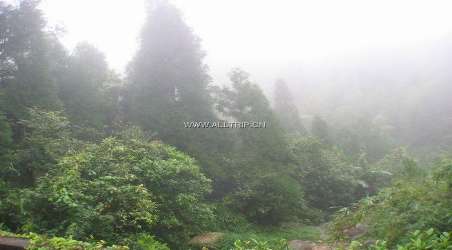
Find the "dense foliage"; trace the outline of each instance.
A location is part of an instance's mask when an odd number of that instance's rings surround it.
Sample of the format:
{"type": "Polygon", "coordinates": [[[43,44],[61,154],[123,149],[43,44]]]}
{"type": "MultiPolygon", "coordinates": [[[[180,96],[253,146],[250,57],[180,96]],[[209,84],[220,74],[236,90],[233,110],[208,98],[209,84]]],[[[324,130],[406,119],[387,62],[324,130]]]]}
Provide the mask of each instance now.
{"type": "Polygon", "coordinates": [[[434,175],[426,178],[421,175],[405,177],[399,179],[390,187],[383,190],[377,195],[362,200],[354,207],[350,209],[344,209],[339,212],[332,224],[335,237],[340,238],[344,237],[345,230],[359,223],[365,224],[369,226],[369,232],[363,237],[385,240],[388,246],[406,242],[409,236],[409,233],[418,230],[427,230],[431,228],[440,232],[448,232],[452,231],[452,201],[450,181],[451,175],[452,163],[450,159],[443,159],[436,164],[434,175]]]}
{"type": "MultiPolygon", "coordinates": [[[[71,53],[63,47],[56,32],[46,27],[46,22],[39,8],[39,1],[23,0],[13,6],[0,1],[0,223],[1,235],[17,235],[31,239],[30,249],[146,249],[153,250],[188,249],[189,238],[208,231],[220,231],[226,234],[220,249],[241,249],[272,250],[287,249],[288,240],[302,239],[319,240],[320,229],[302,231],[297,229],[325,222],[334,214],[331,233],[335,240],[342,240],[352,249],[391,249],[399,245],[399,250],[450,249],[450,234],[452,222],[452,160],[444,158],[431,166],[425,159],[421,165],[412,157],[410,148],[398,147],[383,119],[355,119],[347,125],[338,126],[327,117],[312,116],[309,132],[288,86],[283,79],[276,81],[273,103],[269,101],[259,84],[252,82],[249,74],[237,67],[230,72],[230,85],[212,86],[199,39],[185,22],[178,10],[166,0],[149,3],[147,19],[142,29],[139,48],[124,78],[110,70],[104,55],[92,45],[81,43],[71,53]],[[249,125],[236,128],[190,128],[184,125],[191,122],[229,122],[249,125]],[[359,224],[368,226],[369,230],[362,238],[355,239],[344,233],[359,224]],[[286,232],[285,225],[291,223],[300,227],[286,232]],[[374,244],[365,244],[364,240],[379,240],[374,244]]],[[[432,140],[444,142],[435,134],[432,140]]],[[[441,128],[447,123],[441,118],[441,128]]]]}
{"type": "Polygon", "coordinates": [[[281,124],[286,131],[291,134],[302,135],[306,133],[306,130],[303,125],[297,108],[294,101],[286,82],[282,79],[278,79],[275,83],[273,96],[274,100],[273,106],[275,113],[276,113],[281,124]]]}
{"type": "Polygon", "coordinates": [[[14,234],[2,231],[0,231],[0,236],[5,237],[18,237],[26,239],[30,241],[26,249],[35,250],[45,249],[52,250],[64,250],[75,249],[98,250],[104,249],[109,250],[127,250],[128,248],[124,246],[119,246],[115,245],[111,246],[105,246],[105,242],[95,242],[91,243],[79,241],[71,239],[67,239],[59,237],[48,237],[32,233],[24,234],[14,234]]]}
{"type": "Polygon", "coordinates": [[[73,236],[79,239],[87,239],[93,237],[111,242],[121,242],[125,239],[142,232],[149,232],[173,244],[187,240],[188,236],[200,231],[212,218],[212,213],[207,205],[202,203],[203,197],[210,189],[210,181],[200,173],[192,159],[170,147],[157,142],[146,143],[135,140],[122,141],[114,138],[108,138],[98,145],[90,145],[80,153],[63,158],[59,163],[46,177],[41,179],[36,189],[31,192],[30,203],[25,206],[33,216],[28,221],[30,229],[37,232],[52,232],[57,235],[73,236]]]}
{"type": "MultiPolygon", "coordinates": [[[[452,240],[451,233],[446,232],[442,233],[436,233],[434,229],[432,228],[423,232],[418,230],[410,234],[409,240],[405,243],[397,245],[397,250],[445,250],[450,249],[452,244],[452,240]]],[[[374,244],[366,246],[358,241],[353,241],[347,249],[348,250],[364,250],[362,249],[371,250],[386,250],[390,249],[386,241],[378,241],[374,244]]]]}

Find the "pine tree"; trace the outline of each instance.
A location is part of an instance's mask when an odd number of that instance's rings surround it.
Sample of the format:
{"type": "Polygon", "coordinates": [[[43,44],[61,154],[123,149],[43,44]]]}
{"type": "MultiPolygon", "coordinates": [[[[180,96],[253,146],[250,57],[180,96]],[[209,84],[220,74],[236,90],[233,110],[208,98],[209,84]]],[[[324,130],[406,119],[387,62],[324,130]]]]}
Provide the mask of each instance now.
{"type": "Polygon", "coordinates": [[[286,143],[282,129],[267,99],[259,86],[251,82],[247,73],[239,69],[235,69],[230,73],[230,77],[232,84],[232,88],[225,87],[222,92],[218,105],[218,109],[224,116],[233,121],[244,122],[265,122],[265,128],[245,129],[235,129],[235,142],[234,152],[238,155],[234,156],[239,159],[245,159],[249,162],[247,168],[251,168],[253,165],[262,171],[266,166],[272,169],[277,165],[288,163],[288,157],[286,143]]]}
{"type": "Polygon", "coordinates": [[[104,56],[101,52],[91,45],[83,43],[77,46],[72,54],[67,60],[67,67],[63,69],[59,78],[59,95],[64,105],[65,110],[71,122],[77,125],[101,129],[110,123],[115,109],[115,100],[112,99],[107,90],[111,74],[104,56]]]}
{"type": "Polygon", "coordinates": [[[196,136],[204,136],[196,131],[184,128],[184,121],[204,121],[214,118],[209,93],[207,89],[210,79],[206,71],[206,66],[203,62],[204,54],[201,49],[199,40],[184,21],[177,9],[166,1],[156,1],[149,10],[148,17],[141,34],[140,47],[133,61],[130,65],[128,74],[129,82],[126,95],[126,108],[129,121],[137,124],[150,131],[155,132],[160,139],[186,150],[194,140],[198,140],[196,136]]]}
{"type": "Polygon", "coordinates": [[[328,124],[320,117],[319,116],[315,116],[312,122],[311,132],[313,136],[320,140],[323,143],[329,144],[331,143],[331,139],[330,137],[328,124]]]}
{"type": "Polygon", "coordinates": [[[303,126],[296,106],[294,103],[292,96],[288,87],[285,81],[279,78],[275,83],[274,90],[274,108],[275,112],[278,117],[282,127],[289,133],[302,134],[306,133],[304,126],[303,126]]]}
{"type": "Polygon", "coordinates": [[[37,7],[39,1],[25,0],[19,3],[17,7],[13,7],[0,2],[0,67],[1,65],[0,89],[5,95],[5,104],[2,108],[8,118],[16,120],[22,119],[27,116],[27,108],[32,107],[38,107],[53,110],[60,108],[60,104],[57,94],[57,89],[55,83],[50,73],[49,42],[52,38],[48,33],[44,31],[45,23],[41,12],[37,7]]]}
{"type": "Polygon", "coordinates": [[[233,184],[229,194],[234,207],[246,216],[249,220],[260,224],[275,225],[295,217],[304,207],[303,193],[300,185],[294,177],[294,162],[284,135],[284,131],[280,126],[267,98],[257,84],[250,82],[248,73],[236,68],[230,75],[232,88],[226,87],[221,91],[218,106],[219,111],[231,121],[246,122],[263,122],[267,124],[259,128],[243,128],[233,129],[234,146],[232,151],[227,154],[229,164],[225,166],[229,179],[233,184]],[[274,205],[284,203],[284,205],[274,205]]]}
{"type": "Polygon", "coordinates": [[[6,153],[7,149],[11,146],[12,142],[12,132],[9,124],[5,116],[1,113],[0,114],[0,159],[3,154],[6,153]]]}

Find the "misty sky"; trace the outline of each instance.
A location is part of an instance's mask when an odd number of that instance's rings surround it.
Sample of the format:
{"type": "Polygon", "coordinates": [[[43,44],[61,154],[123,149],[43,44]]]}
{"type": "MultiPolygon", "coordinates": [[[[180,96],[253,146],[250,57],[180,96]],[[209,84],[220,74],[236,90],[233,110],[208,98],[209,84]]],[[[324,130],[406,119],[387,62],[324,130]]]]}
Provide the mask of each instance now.
{"type": "MultiPolygon", "coordinates": [[[[341,58],[375,49],[405,47],[414,47],[426,41],[440,39],[452,32],[452,1],[397,1],[333,0],[329,1],[259,0],[175,0],[173,1],[181,9],[187,22],[202,39],[202,45],[206,52],[211,74],[218,83],[225,81],[226,74],[233,66],[239,66],[250,72],[256,79],[262,78],[284,76],[284,72],[295,65],[318,64],[337,58],[341,58]]],[[[145,16],[145,0],[43,0],[41,7],[52,26],[57,24],[65,27],[66,33],[62,40],[68,48],[73,48],[78,41],[89,41],[104,52],[110,65],[119,72],[124,72],[125,67],[132,57],[137,47],[137,38],[145,16]]]]}

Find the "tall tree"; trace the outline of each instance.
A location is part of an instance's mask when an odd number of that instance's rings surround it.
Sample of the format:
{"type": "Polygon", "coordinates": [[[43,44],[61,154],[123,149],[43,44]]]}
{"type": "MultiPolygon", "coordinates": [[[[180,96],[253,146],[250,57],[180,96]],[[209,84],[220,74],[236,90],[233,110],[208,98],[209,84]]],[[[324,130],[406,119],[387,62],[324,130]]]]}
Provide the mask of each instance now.
{"type": "Polygon", "coordinates": [[[282,129],[271,107],[269,102],[258,85],[252,83],[249,79],[249,74],[240,69],[235,69],[230,73],[230,77],[232,84],[232,88],[225,87],[222,92],[222,97],[220,100],[218,107],[221,113],[235,121],[244,122],[265,122],[265,128],[259,129],[237,129],[238,137],[237,141],[238,151],[248,150],[257,157],[261,159],[280,160],[284,155],[285,141],[283,137],[282,129]]]}
{"type": "Polygon", "coordinates": [[[199,140],[198,136],[203,136],[203,134],[184,128],[184,121],[202,121],[214,118],[209,94],[207,90],[210,79],[206,71],[206,66],[203,62],[204,54],[201,49],[199,39],[186,24],[177,9],[166,1],[154,1],[149,10],[148,17],[141,34],[140,47],[134,59],[130,65],[128,74],[129,82],[126,97],[127,112],[129,120],[141,126],[145,129],[158,133],[158,137],[169,143],[186,150],[194,140],[199,140]]]}
{"type": "Polygon", "coordinates": [[[274,110],[282,126],[286,131],[290,133],[301,134],[305,134],[306,130],[302,124],[297,107],[294,103],[292,96],[288,87],[286,83],[283,79],[279,79],[275,82],[274,91],[274,110]]]}
{"type": "Polygon", "coordinates": [[[234,206],[238,211],[254,222],[274,225],[295,216],[304,210],[303,194],[301,187],[293,177],[293,166],[294,162],[289,150],[284,133],[267,99],[259,87],[250,81],[248,73],[235,68],[230,75],[232,86],[223,88],[218,103],[218,109],[228,120],[240,122],[265,122],[265,126],[248,127],[233,129],[234,146],[232,151],[225,155],[231,159],[225,167],[233,183],[231,193],[234,206]],[[274,205],[285,203],[277,206],[274,205]]]}
{"type": "Polygon", "coordinates": [[[55,83],[50,74],[49,47],[49,41],[54,38],[48,33],[44,31],[45,23],[41,12],[37,7],[39,1],[29,0],[24,0],[19,2],[17,6],[11,6],[0,2],[0,73],[0,91],[5,93],[5,104],[2,108],[8,117],[12,119],[23,119],[27,114],[27,108],[32,107],[37,107],[54,110],[59,108],[60,104],[57,94],[57,89],[55,83]]]}
{"type": "Polygon", "coordinates": [[[100,51],[91,45],[84,43],[80,43],[75,49],[73,53],[67,60],[67,66],[59,77],[59,95],[64,105],[65,110],[69,119],[75,124],[100,129],[107,125],[111,122],[113,114],[115,110],[115,102],[109,94],[108,90],[109,84],[112,80],[112,75],[109,70],[105,57],[100,51]]]}
{"type": "Polygon", "coordinates": [[[311,131],[312,135],[318,139],[323,143],[329,144],[331,143],[331,139],[328,124],[319,116],[315,116],[312,122],[311,131]]]}
{"type": "Polygon", "coordinates": [[[3,115],[5,114],[0,113],[0,163],[0,167],[3,165],[4,161],[2,160],[2,156],[6,155],[6,154],[12,143],[12,133],[10,125],[6,119],[7,118],[3,115]]]}
{"type": "MultiPolygon", "coordinates": [[[[53,129],[47,124],[41,124],[39,120],[33,119],[32,109],[47,110],[57,110],[61,109],[61,103],[57,95],[57,87],[53,72],[56,49],[59,44],[54,33],[45,30],[46,23],[41,12],[38,8],[39,1],[29,0],[23,0],[14,5],[7,5],[4,1],[0,2],[0,152],[0,175],[3,181],[10,182],[20,186],[31,186],[38,176],[38,172],[53,163],[45,152],[42,141],[31,135],[39,134],[38,130],[42,128],[53,129]],[[35,123],[33,127],[27,122],[35,123]]],[[[60,133],[55,130],[49,133],[53,135],[60,133]]]]}

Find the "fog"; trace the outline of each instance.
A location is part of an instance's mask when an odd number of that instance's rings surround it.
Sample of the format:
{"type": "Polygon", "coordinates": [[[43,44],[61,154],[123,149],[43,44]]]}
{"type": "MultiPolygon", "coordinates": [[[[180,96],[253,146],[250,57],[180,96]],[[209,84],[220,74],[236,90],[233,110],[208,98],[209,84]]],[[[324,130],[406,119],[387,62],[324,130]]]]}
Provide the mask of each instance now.
{"type": "MultiPolygon", "coordinates": [[[[220,81],[224,80],[227,72],[234,66],[241,66],[250,72],[256,80],[265,80],[306,66],[319,67],[332,61],[340,62],[345,59],[373,51],[392,50],[407,47],[422,47],[425,42],[441,39],[452,30],[452,18],[448,10],[452,7],[449,1],[358,1],[280,1],[272,0],[264,1],[252,0],[244,1],[234,0],[230,1],[174,0],[172,2],[180,9],[188,24],[202,40],[202,45],[207,54],[207,62],[211,69],[211,74],[220,81]]],[[[123,1],[89,0],[44,0],[41,6],[48,19],[51,26],[58,25],[67,31],[62,40],[67,47],[72,48],[80,41],[88,41],[106,53],[110,65],[118,71],[123,72],[136,50],[139,33],[145,17],[146,1],[142,0],[123,1]]]]}
{"type": "Polygon", "coordinates": [[[350,249],[450,249],[452,232],[452,86],[452,1],[392,1],[194,0],[0,0],[0,250],[12,242],[28,249],[229,249],[233,250],[350,249]]]}
{"type": "MultiPolygon", "coordinates": [[[[449,12],[452,3],[448,1],[283,1],[234,0],[230,1],[172,0],[188,24],[201,39],[202,48],[206,54],[206,61],[214,85],[228,84],[228,72],[235,67],[240,67],[250,73],[251,79],[262,87],[267,95],[271,98],[274,81],[278,78],[285,78],[294,96],[295,102],[302,117],[308,119],[314,115],[326,116],[332,122],[342,125],[364,116],[383,117],[392,121],[390,127],[396,126],[394,104],[398,108],[405,108],[404,112],[414,112],[413,102],[425,101],[432,86],[450,79],[447,68],[451,46],[452,18],[449,12]]],[[[57,27],[65,29],[61,39],[65,46],[71,49],[80,41],[88,41],[105,53],[109,64],[119,73],[124,74],[127,66],[137,49],[140,30],[145,18],[147,3],[142,0],[127,1],[43,0],[41,7],[49,22],[49,27],[57,27]]]]}

